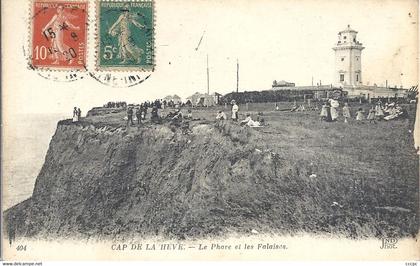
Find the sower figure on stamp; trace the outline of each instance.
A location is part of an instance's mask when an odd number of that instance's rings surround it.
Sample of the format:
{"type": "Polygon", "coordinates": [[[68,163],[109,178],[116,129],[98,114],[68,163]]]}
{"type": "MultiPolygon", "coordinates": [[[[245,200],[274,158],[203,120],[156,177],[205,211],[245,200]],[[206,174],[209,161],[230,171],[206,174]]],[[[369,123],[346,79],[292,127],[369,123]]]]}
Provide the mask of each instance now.
{"type": "Polygon", "coordinates": [[[59,61],[63,61],[67,60],[70,65],[74,56],[72,54],[73,49],[64,43],[64,35],[65,31],[69,28],[73,30],[79,30],[80,28],[79,26],[75,26],[71,23],[70,23],[69,19],[77,18],[77,16],[64,12],[64,8],[62,4],[57,7],[57,14],[53,16],[51,20],[43,27],[42,31],[42,35],[50,37],[51,47],[50,49],[51,55],[55,60],[52,64],[59,64],[59,61]]]}
{"type": "Polygon", "coordinates": [[[119,64],[123,64],[127,62],[127,60],[134,60],[139,64],[141,61],[141,56],[144,51],[136,45],[134,44],[131,33],[130,28],[131,24],[142,30],[146,27],[135,20],[139,16],[130,12],[129,5],[126,5],[122,11],[122,13],[117,20],[109,29],[108,33],[114,37],[118,35],[118,45],[119,51],[117,57],[123,59],[119,64]]]}

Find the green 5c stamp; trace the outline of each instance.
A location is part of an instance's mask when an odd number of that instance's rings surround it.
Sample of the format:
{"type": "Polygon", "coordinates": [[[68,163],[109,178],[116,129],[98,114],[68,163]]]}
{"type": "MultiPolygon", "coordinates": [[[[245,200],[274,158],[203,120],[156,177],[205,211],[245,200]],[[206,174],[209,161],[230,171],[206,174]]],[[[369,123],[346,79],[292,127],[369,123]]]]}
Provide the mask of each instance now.
{"type": "Polygon", "coordinates": [[[97,46],[97,69],[102,70],[152,71],[154,66],[154,6],[152,0],[122,0],[117,1],[109,0],[97,0],[98,9],[97,20],[98,29],[97,46]]]}

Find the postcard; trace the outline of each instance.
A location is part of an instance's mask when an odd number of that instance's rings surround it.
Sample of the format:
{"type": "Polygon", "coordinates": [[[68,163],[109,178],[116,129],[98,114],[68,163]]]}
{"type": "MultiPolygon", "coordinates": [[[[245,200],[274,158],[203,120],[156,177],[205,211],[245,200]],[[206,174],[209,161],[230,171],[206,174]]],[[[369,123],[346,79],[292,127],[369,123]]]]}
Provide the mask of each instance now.
{"type": "Polygon", "coordinates": [[[420,142],[418,96],[418,0],[377,0],[331,1],[321,0],[285,1],[223,0],[16,0],[2,2],[2,86],[1,253],[3,261],[119,260],[196,260],[403,261],[408,266],[416,265],[420,257],[419,230],[419,150],[420,142]]]}

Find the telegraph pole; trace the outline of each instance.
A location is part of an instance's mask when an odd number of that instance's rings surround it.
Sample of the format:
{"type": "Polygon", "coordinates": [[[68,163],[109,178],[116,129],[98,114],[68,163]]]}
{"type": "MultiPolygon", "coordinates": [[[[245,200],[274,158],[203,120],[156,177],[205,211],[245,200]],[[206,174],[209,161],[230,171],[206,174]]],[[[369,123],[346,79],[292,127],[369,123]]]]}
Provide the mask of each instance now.
{"type": "Polygon", "coordinates": [[[239,63],[237,58],[237,82],[236,91],[238,94],[239,88],[239,63]]]}
{"type": "Polygon", "coordinates": [[[207,93],[209,96],[209,68],[208,53],[207,56],[207,93]]]}

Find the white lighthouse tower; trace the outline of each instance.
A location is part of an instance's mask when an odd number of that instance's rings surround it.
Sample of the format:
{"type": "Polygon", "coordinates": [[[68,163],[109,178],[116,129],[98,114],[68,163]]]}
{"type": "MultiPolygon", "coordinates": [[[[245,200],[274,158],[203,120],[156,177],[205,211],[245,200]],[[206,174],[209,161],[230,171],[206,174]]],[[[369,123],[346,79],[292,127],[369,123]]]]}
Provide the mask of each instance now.
{"type": "Polygon", "coordinates": [[[338,40],[336,46],[332,48],[335,52],[335,64],[334,81],[334,85],[340,87],[356,87],[362,84],[361,54],[361,52],[364,48],[361,43],[357,40],[357,31],[350,28],[349,24],[346,29],[338,33],[338,40]]]}

